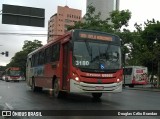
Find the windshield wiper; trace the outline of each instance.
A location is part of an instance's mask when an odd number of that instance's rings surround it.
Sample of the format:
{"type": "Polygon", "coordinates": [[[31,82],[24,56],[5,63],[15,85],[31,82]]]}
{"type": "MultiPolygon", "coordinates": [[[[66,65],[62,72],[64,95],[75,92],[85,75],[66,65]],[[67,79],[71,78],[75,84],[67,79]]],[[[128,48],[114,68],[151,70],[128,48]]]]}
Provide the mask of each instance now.
{"type": "Polygon", "coordinates": [[[89,55],[91,56],[91,61],[92,59],[92,47],[90,47],[88,42],[85,40],[85,44],[89,55]]]}
{"type": "Polygon", "coordinates": [[[108,58],[109,60],[109,56],[107,55],[110,45],[110,43],[108,43],[108,46],[105,50],[106,61],[108,58]]]}

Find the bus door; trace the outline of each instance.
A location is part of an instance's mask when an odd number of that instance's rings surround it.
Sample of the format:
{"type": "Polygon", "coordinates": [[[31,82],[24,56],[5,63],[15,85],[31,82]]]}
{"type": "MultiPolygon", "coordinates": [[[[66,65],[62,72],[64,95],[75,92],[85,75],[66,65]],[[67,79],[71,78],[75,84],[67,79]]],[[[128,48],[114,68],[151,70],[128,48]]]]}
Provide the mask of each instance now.
{"type": "Polygon", "coordinates": [[[125,68],[124,71],[124,83],[127,84],[131,84],[132,83],[133,75],[133,68],[125,68]]]}
{"type": "Polygon", "coordinates": [[[67,89],[67,77],[69,73],[70,68],[69,70],[70,63],[69,65],[70,61],[69,63],[69,42],[68,42],[64,44],[63,45],[63,65],[62,74],[63,78],[62,81],[62,89],[65,89],[63,90],[67,89]]]}

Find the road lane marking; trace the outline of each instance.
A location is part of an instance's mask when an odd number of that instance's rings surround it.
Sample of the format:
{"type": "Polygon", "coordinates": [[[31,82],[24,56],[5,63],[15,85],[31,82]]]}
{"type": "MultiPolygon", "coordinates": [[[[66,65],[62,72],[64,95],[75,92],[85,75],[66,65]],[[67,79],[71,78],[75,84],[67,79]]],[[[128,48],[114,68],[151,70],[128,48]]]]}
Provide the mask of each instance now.
{"type": "Polygon", "coordinates": [[[13,110],[13,106],[10,105],[12,104],[6,103],[4,104],[6,105],[8,109],[13,110]]]}

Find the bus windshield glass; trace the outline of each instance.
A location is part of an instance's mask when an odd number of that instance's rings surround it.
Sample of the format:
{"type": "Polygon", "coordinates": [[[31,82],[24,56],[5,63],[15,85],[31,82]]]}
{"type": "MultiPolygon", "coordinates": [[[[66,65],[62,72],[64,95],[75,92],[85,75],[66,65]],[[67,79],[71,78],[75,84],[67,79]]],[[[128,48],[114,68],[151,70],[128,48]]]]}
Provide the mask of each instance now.
{"type": "Polygon", "coordinates": [[[121,67],[121,50],[119,45],[115,45],[110,43],[111,42],[99,41],[97,43],[95,39],[95,41],[87,40],[79,40],[74,42],[73,55],[73,65],[81,69],[86,69],[93,70],[94,73],[94,70],[103,71],[115,69],[120,69],[121,67]]]}
{"type": "Polygon", "coordinates": [[[10,70],[9,73],[10,76],[20,76],[21,75],[21,71],[15,70],[10,70]]]}

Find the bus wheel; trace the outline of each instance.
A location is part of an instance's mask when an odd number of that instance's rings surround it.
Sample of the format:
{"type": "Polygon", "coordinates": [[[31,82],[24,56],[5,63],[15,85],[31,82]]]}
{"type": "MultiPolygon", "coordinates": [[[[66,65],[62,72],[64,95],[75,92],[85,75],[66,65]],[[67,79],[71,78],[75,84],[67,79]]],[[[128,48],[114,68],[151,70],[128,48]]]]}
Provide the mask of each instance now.
{"type": "Polygon", "coordinates": [[[125,88],[125,84],[121,85],[124,87],[122,88],[125,88]]]}
{"type": "Polygon", "coordinates": [[[54,89],[53,94],[54,92],[54,97],[59,98],[60,98],[62,94],[61,93],[59,88],[58,79],[55,79],[54,84],[54,89]]]}
{"type": "Polygon", "coordinates": [[[9,82],[8,78],[5,78],[5,81],[8,82],[9,82]]]}
{"type": "Polygon", "coordinates": [[[130,88],[134,88],[134,85],[132,84],[129,85],[130,88]]]}
{"type": "Polygon", "coordinates": [[[95,99],[99,99],[102,95],[102,93],[92,93],[93,98],[95,99]]]}
{"type": "Polygon", "coordinates": [[[32,80],[32,84],[31,88],[33,92],[34,92],[38,91],[38,87],[35,86],[35,82],[33,78],[32,80]]]}

